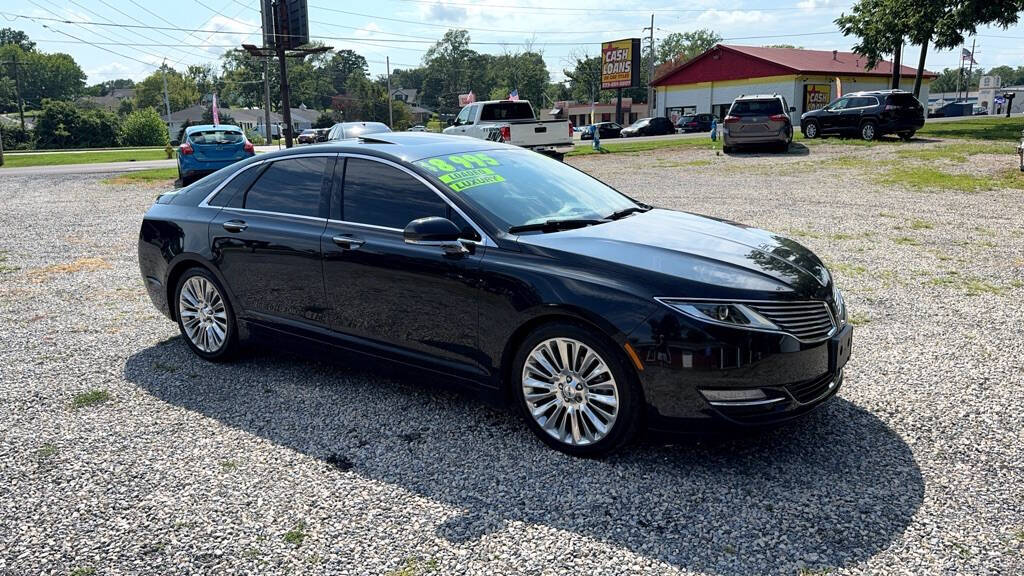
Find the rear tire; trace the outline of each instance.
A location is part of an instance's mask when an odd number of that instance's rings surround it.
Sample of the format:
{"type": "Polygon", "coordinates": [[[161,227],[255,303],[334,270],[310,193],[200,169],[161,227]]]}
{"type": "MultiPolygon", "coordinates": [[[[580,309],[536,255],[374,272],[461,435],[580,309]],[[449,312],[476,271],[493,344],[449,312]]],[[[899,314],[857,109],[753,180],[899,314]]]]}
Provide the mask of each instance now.
{"type": "Polygon", "coordinates": [[[808,121],[805,125],[803,129],[804,135],[807,139],[812,139],[817,138],[820,134],[820,130],[816,121],[808,121]]]}
{"type": "Polygon", "coordinates": [[[520,410],[529,428],[550,447],[573,456],[596,457],[607,455],[627,445],[640,430],[643,398],[637,378],[625,355],[602,335],[580,325],[566,322],[558,322],[541,326],[528,336],[517,351],[510,376],[520,410]]]}
{"type": "Polygon", "coordinates": [[[873,141],[876,137],[876,126],[875,122],[871,120],[863,122],[861,126],[860,131],[861,138],[865,141],[873,141]]]}
{"type": "Polygon", "coordinates": [[[726,154],[730,154],[734,152],[735,148],[733,146],[725,145],[723,143],[722,152],[726,154]]]}
{"type": "Polygon", "coordinates": [[[899,137],[904,141],[908,141],[912,139],[916,132],[917,131],[904,131],[906,132],[901,132],[899,133],[899,137]]]}
{"type": "Polygon", "coordinates": [[[178,279],[173,304],[179,329],[184,339],[194,353],[204,359],[215,362],[229,360],[238,350],[237,322],[233,310],[224,290],[215,276],[205,268],[194,267],[185,271],[178,279]]]}
{"type": "Polygon", "coordinates": [[[551,158],[560,162],[564,162],[565,153],[555,153],[550,155],[551,158]]]}

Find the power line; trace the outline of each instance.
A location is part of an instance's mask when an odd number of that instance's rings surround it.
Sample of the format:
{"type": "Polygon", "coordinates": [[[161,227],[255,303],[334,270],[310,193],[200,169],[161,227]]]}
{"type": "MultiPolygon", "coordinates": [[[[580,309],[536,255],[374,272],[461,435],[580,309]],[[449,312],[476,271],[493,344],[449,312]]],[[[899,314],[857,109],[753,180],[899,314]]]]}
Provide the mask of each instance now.
{"type": "Polygon", "coordinates": [[[637,27],[613,30],[593,31],[580,31],[564,30],[554,31],[520,30],[466,27],[455,25],[439,24],[395,18],[391,18],[382,16],[348,11],[320,6],[312,5],[308,7],[331,12],[354,16],[365,17],[374,19],[415,25],[449,29],[455,28],[471,32],[476,31],[482,32],[503,33],[540,34],[556,34],[560,35],[573,34],[588,34],[611,33],[630,31],[635,31],[637,27]]]}
{"type": "MultiPolygon", "coordinates": [[[[90,29],[85,26],[83,22],[69,21],[64,22],[70,24],[71,24],[94,35],[103,37],[103,35],[96,31],[90,29]]],[[[58,17],[61,15],[41,5],[33,0],[28,0],[29,3],[46,12],[58,17]]],[[[157,54],[145,50],[135,49],[139,52],[154,57],[161,58],[161,56],[157,54]]]]}
{"type": "MultiPolygon", "coordinates": [[[[486,8],[500,8],[525,9],[533,11],[545,11],[571,13],[592,13],[596,11],[607,12],[649,14],[654,13],[700,13],[712,10],[721,11],[728,11],[751,10],[747,7],[682,9],[676,8],[609,8],[603,6],[596,10],[592,8],[530,6],[501,4],[488,4],[484,6],[471,2],[447,1],[443,3],[433,0],[394,0],[401,2],[425,5],[452,6],[486,8]]],[[[759,8],[753,9],[759,11],[806,11],[806,8],[798,6],[790,7],[766,8],[759,8]]]]}

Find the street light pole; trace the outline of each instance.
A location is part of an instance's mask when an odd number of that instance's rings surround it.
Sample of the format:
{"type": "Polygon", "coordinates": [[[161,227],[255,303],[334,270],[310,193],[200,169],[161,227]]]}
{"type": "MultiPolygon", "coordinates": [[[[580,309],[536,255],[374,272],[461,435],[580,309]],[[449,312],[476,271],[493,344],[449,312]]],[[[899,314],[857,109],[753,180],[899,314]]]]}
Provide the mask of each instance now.
{"type": "Polygon", "coordinates": [[[386,56],[387,84],[387,98],[388,102],[389,122],[389,127],[393,129],[393,100],[391,92],[390,65],[389,60],[389,56],[386,56]]]}

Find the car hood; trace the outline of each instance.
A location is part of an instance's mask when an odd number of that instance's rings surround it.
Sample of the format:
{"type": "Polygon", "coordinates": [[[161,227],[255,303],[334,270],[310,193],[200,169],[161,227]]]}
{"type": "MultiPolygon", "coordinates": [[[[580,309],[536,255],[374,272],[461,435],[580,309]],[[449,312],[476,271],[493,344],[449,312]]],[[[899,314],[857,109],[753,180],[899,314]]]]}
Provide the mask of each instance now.
{"type": "Polygon", "coordinates": [[[723,220],[689,213],[660,209],[654,209],[615,221],[561,232],[518,236],[518,242],[543,249],[556,250],[677,277],[686,280],[721,287],[770,292],[794,292],[808,296],[822,294],[831,282],[829,273],[818,257],[795,241],[766,231],[723,220]]]}

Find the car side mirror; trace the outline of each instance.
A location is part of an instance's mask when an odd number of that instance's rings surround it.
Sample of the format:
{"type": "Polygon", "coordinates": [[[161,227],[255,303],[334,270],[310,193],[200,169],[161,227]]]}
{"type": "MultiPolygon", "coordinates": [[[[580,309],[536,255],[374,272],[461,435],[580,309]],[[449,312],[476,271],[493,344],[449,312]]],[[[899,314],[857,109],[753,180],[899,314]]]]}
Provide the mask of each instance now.
{"type": "Polygon", "coordinates": [[[440,246],[447,254],[464,254],[470,252],[459,240],[461,233],[460,229],[450,220],[440,217],[426,217],[411,221],[405,228],[403,232],[404,243],[429,246],[440,246]]]}
{"type": "Polygon", "coordinates": [[[452,126],[456,125],[456,123],[455,119],[449,118],[446,123],[447,123],[448,126],[452,126]]]}
{"type": "Polygon", "coordinates": [[[790,112],[794,112],[796,111],[796,107],[794,106],[790,106],[789,111],[790,112]]]}

